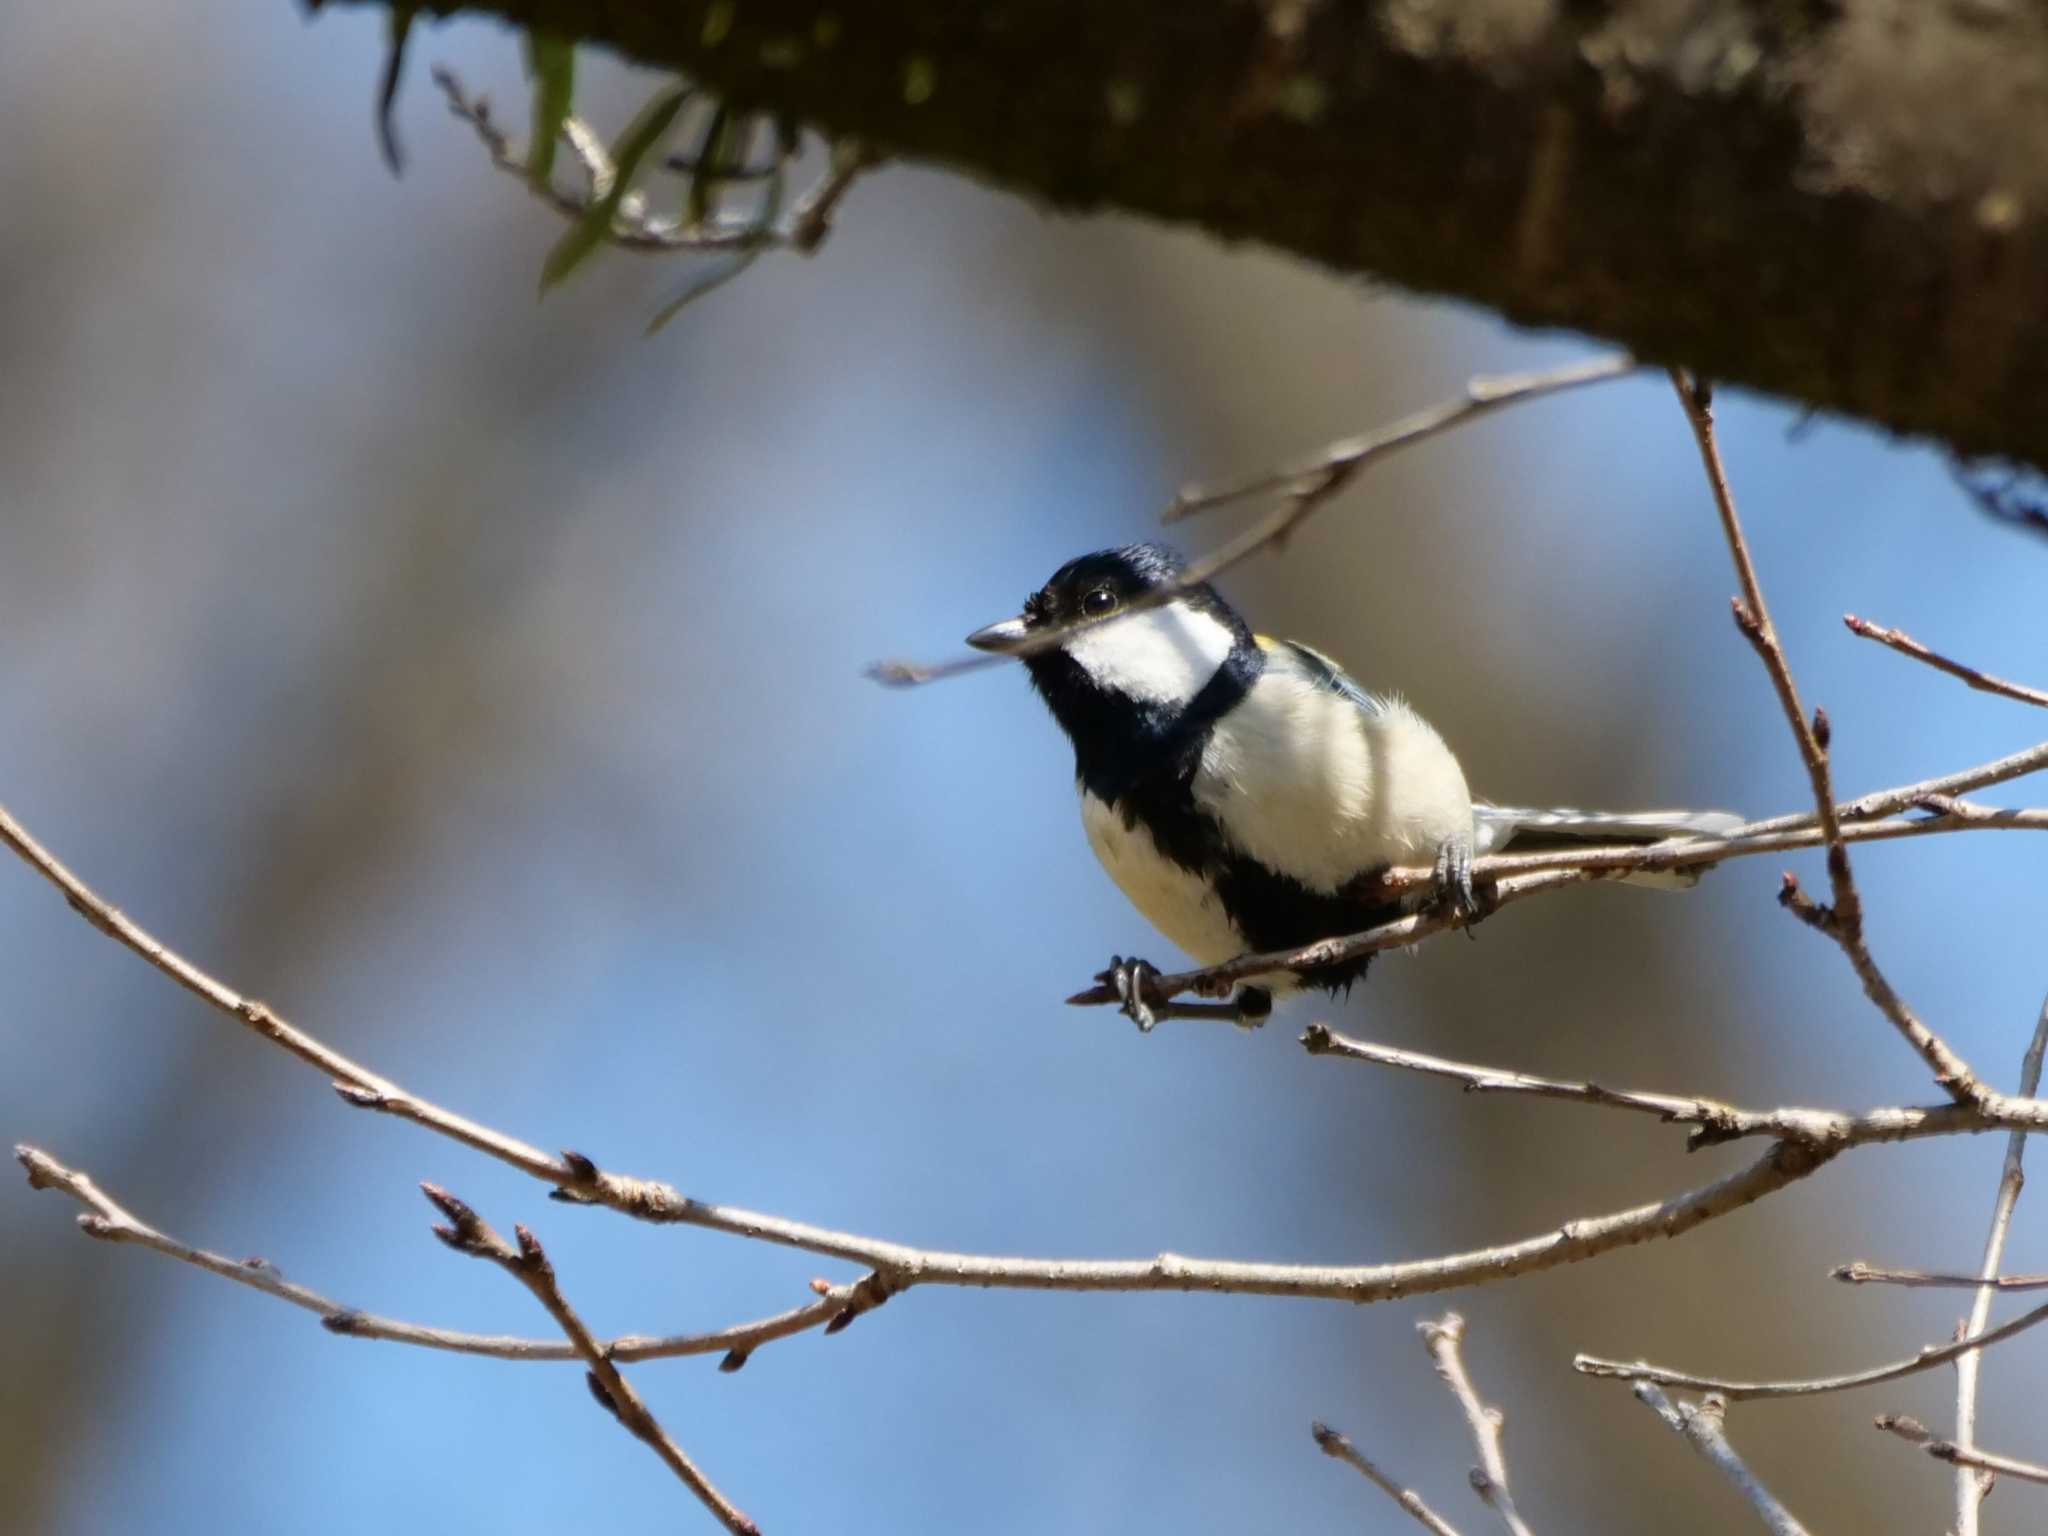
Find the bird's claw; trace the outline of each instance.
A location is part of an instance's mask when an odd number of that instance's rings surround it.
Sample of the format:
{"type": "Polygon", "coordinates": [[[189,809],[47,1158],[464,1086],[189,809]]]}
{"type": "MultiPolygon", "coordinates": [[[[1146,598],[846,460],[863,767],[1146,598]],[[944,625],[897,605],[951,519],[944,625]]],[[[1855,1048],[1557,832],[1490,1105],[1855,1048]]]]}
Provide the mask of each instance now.
{"type": "Polygon", "coordinates": [[[1472,870],[1473,853],[1470,839],[1454,837],[1440,847],[1434,868],[1435,902],[1453,921],[1461,925],[1468,925],[1483,914],[1482,904],[1474,884],[1472,870]]]}
{"type": "MultiPolygon", "coordinates": [[[[1134,1022],[1141,1032],[1150,1032],[1162,1019],[1225,1020],[1244,1030],[1260,1028],[1272,1011],[1273,999],[1269,989],[1255,986],[1239,987],[1229,1001],[1213,1003],[1185,1003],[1156,998],[1154,984],[1159,972],[1143,959],[1113,956],[1109,967],[1096,975],[1097,982],[1112,989],[1119,1001],[1120,1011],[1134,1022]]],[[[1202,989],[1203,995],[1221,997],[1230,993],[1230,983],[1219,983],[1202,989]]]]}
{"type": "Polygon", "coordinates": [[[1158,1017],[1146,994],[1151,979],[1158,974],[1155,968],[1142,959],[1113,955],[1109,967],[1097,975],[1096,980],[1112,988],[1119,998],[1121,1012],[1133,1021],[1141,1032],[1150,1032],[1158,1021],[1158,1017]]]}

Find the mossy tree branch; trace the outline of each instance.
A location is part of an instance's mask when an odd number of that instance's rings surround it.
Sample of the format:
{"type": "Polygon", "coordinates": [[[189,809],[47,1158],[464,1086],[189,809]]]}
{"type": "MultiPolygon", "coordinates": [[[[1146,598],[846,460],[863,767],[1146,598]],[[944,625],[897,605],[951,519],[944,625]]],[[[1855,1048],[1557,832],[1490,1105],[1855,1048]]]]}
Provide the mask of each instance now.
{"type": "Polygon", "coordinates": [[[1067,210],[1121,209],[1291,251],[1333,268],[1486,305],[1519,322],[1595,332],[1656,359],[1946,442],[1959,453],[2048,461],[2048,152],[2048,11],[2020,0],[1575,0],[1019,0],[967,7],[948,0],[485,0],[423,9],[488,13],[689,74],[737,102],[972,175],[1067,210]]]}

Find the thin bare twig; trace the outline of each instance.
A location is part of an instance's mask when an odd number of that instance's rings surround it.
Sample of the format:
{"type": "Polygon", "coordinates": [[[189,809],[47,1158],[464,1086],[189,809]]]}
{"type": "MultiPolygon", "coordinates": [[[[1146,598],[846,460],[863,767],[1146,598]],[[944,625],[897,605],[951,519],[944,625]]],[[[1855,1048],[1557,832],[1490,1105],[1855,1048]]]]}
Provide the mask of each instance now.
{"type": "MultiPolygon", "coordinates": [[[[107,1241],[131,1243],[259,1291],[319,1316],[323,1328],[343,1337],[394,1342],[443,1351],[510,1360],[571,1361],[582,1357],[564,1340],[476,1334],[432,1327],[365,1312],[286,1279],[276,1266],[256,1257],[237,1260],[187,1244],[144,1222],[107,1195],[88,1175],[70,1168],[39,1149],[19,1145],[13,1150],[34,1188],[59,1190],[87,1208],[78,1223],[87,1235],[107,1241]]],[[[810,1304],[747,1323],[701,1333],[664,1336],[624,1335],[602,1343],[613,1360],[629,1362],[717,1353],[725,1356],[721,1369],[738,1369],[760,1345],[815,1328],[827,1328],[851,1309],[868,1310],[881,1301],[878,1278],[870,1274],[846,1285],[824,1287],[810,1304]]]]}
{"type": "MultiPolygon", "coordinates": [[[[1633,873],[1664,870],[1705,870],[1730,860],[1825,845],[1824,836],[1814,824],[1780,829],[1783,817],[1732,828],[1723,838],[1674,838],[1646,844],[1599,846],[1525,854],[1490,855],[1473,862],[1474,882],[1498,881],[1513,875],[1563,870],[1581,873],[1587,879],[1617,879],[1633,873]]],[[[1845,843],[1888,841],[1974,830],[2048,830],[2048,808],[1993,807],[1954,798],[1929,788],[1912,807],[1926,814],[1847,822],[1840,829],[1845,843]]],[[[1383,878],[1390,888],[1423,887],[1433,873],[1419,867],[1396,869],[1383,878]]]]}
{"type": "MultiPolygon", "coordinates": [[[[1732,859],[1821,844],[1821,835],[1813,829],[1784,830],[1753,838],[1739,828],[1730,838],[1670,840],[1654,844],[1529,855],[1489,856],[1473,862],[1473,881],[1491,893],[1483,908],[1487,915],[1532,896],[1648,870],[1707,868],[1732,859]]],[[[1439,933],[1469,926],[1473,920],[1430,907],[1355,933],[1322,939],[1290,949],[1247,954],[1219,964],[1176,973],[1147,973],[1146,999],[1156,1005],[1188,992],[1226,988],[1229,984],[1275,972],[1310,972],[1371,954],[1411,946],[1439,933]]],[[[2048,809],[2003,810],[1948,801],[1937,814],[1922,818],[1877,821],[1844,827],[1845,841],[1880,840],[1968,831],[2011,830],[2048,831],[2048,809]]],[[[1122,1003],[1115,988],[1098,981],[1065,999],[1072,1006],[1102,1006],[1122,1003]]],[[[1433,877],[1428,870],[1396,868],[1381,878],[1389,891],[1422,884],[1433,877]]]]}
{"type": "Polygon", "coordinates": [[[1918,1445],[1931,1456],[1955,1465],[1959,1472],[1968,1475],[1972,1484],[1988,1489],[1993,1476],[2002,1475],[2039,1484],[2048,1484],[2048,1467],[1993,1453],[1938,1437],[1916,1420],[1905,1415],[1886,1414],[1875,1417],[1875,1427],[1918,1445]]]}
{"type": "Polygon", "coordinates": [[[1996,1292],[2023,1292],[2048,1289],[2048,1274],[2005,1275],[1988,1278],[1976,1273],[1947,1272],[1880,1267],[1861,1261],[1853,1261],[1831,1270],[1831,1277],[1852,1284],[1885,1284],[1906,1287],[1989,1289],[1996,1292]]]}
{"type": "Polygon", "coordinates": [[[1471,1469],[1470,1480],[1475,1493],[1497,1516],[1511,1536],[1532,1536],[1532,1532],[1516,1508],[1510,1488],[1502,1444],[1503,1417],[1499,1409],[1487,1406],[1479,1397],[1462,1361],[1463,1318],[1454,1311],[1437,1320],[1417,1324],[1434,1367],[1465,1415],[1480,1463],[1471,1469]]]}
{"type": "Polygon", "coordinates": [[[1414,413],[1367,434],[1331,445],[1310,461],[1221,488],[1182,490],[1163,516],[1169,523],[1198,510],[1273,492],[1282,493],[1281,504],[1243,533],[1188,565],[1178,578],[1135,598],[1112,617],[1079,620],[1034,634],[1026,643],[1000,654],[975,654],[937,663],[884,661],[867,669],[873,679],[891,686],[915,686],[992,666],[1059,644],[1077,632],[1104,623],[1116,623],[1163,604],[1193,587],[1212,580],[1264,549],[1278,546],[1371,463],[1508,406],[1628,374],[1639,365],[1627,354],[1609,354],[1539,373],[1472,379],[1461,396],[1414,413]]]}
{"type": "Polygon", "coordinates": [[[919,1284],[1074,1291],[1222,1291],[1368,1302],[1492,1281],[1577,1262],[1648,1239],[1675,1237],[1818,1172],[1839,1150],[1829,1146],[1779,1140],[1745,1168],[1667,1199],[1578,1220],[1496,1247],[1392,1264],[1334,1266],[1203,1259],[1164,1253],[1148,1259],[1096,1260],[994,1256],[925,1249],[687,1197],[671,1185],[610,1172],[582,1153],[566,1151],[558,1158],[410,1093],[285,1022],[268,1006],[244,997],[169,948],[95,894],[0,808],[0,839],[49,881],[87,921],[229,1017],[324,1073],[346,1104],[400,1117],[477,1150],[555,1187],[557,1199],[609,1208],[651,1222],[685,1224],[837,1258],[874,1270],[888,1294],[919,1284]]]}
{"type": "Polygon", "coordinates": [[[1635,1385],[1634,1394],[1711,1464],[1724,1474],[1746,1499],[1773,1536],[1808,1536],[1804,1527],[1747,1466],[1727,1438],[1725,1430],[1725,1402],[1713,1395],[1696,1404],[1675,1402],[1649,1380],[1635,1385]]]}
{"type": "Polygon", "coordinates": [[[1844,623],[1850,631],[1860,637],[1876,641],[1938,670],[1960,679],[1974,689],[2040,707],[2048,707],[2048,692],[1999,678],[1938,653],[1901,631],[1870,622],[1852,614],[1844,614],[1844,623]]]}
{"type": "MultiPolygon", "coordinates": [[[[1998,1276],[2016,1204],[2024,1183],[2023,1159],[2027,1132],[2014,1130],[2009,1139],[1996,1192],[1991,1222],[1980,1266],[1980,1275],[1987,1283],[1998,1276]]],[[[1974,1447],[1981,1351],[1970,1349],[1956,1358],[1957,1383],[1955,1441],[1964,1448],[1974,1447]]],[[[1978,1536],[1980,1505],[1989,1485],[1978,1469],[1959,1462],[1955,1487],[1957,1518],[1954,1536],[1978,1536]]],[[[2019,1079],[2019,1094],[2030,1097],[2037,1092],[2048,1047],[2048,1001],[2044,1001],[2031,1040],[2024,1054],[2019,1079]]],[[[1996,1285],[1981,1284],[1959,1333],[1965,1337],[1985,1331],[1996,1285]]]]}
{"type": "Polygon", "coordinates": [[[1616,1089],[1596,1083],[1547,1078],[1508,1069],[1456,1061],[1343,1036],[1320,1024],[1311,1024],[1300,1039],[1310,1053],[1420,1073],[1458,1083],[1467,1092],[1520,1094],[1653,1115],[1663,1122],[1693,1126],[1687,1150],[1761,1136],[1802,1142],[1838,1151],[1861,1145],[2010,1129],[2015,1116],[2032,1129],[2048,1129],[2048,1102],[2031,1097],[1993,1100],[1983,1109],[1949,1102],[1935,1105],[1882,1107],[1859,1114],[1805,1107],[1752,1110],[1709,1099],[1616,1089]]]}
{"type": "Polygon", "coordinates": [[[1456,1529],[1435,1512],[1419,1494],[1397,1482],[1357,1449],[1346,1436],[1319,1421],[1311,1427],[1317,1445],[1326,1455],[1349,1464],[1384,1492],[1417,1521],[1436,1536],[1460,1536],[1456,1529]]]}
{"type": "Polygon", "coordinates": [[[1694,436],[1743,594],[1733,602],[1737,625],[1758,651],[1792,729],[1811,783],[1819,821],[1829,845],[1839,844],[1839,821],[1822,734],[1807,716],[1763,596],[1755,565],[1733,499],[1715,433],[1710,386],[1676,368],[1668,372],[1694,436]]]}
{"type": "MultiPolygon", "coordinates": [[[[584,168],[591,203],[601,201],[609,192],[617,174],[607,146],[587,124],[572,114],[563,117],[560,134],[584,168]]],[[[499,160],[494,147],[503,140],[488,126],[487,105],[483,98],[476,98],[473,114],[461,110],[460,88],[450,73],[449,84],[443,84],[444,93],[449,93],[451,108],[455,115],[471,122],[488,147],[494,149],[494,162],[499,160]]],[[[565,213],[572,211],[573,201],[562,206],[565,213]]],[[[500,164],[502,169],[515,170],[517,166],[500,164]]]]}
{"type": "Polygon", "coordinates": [[[864,142],[848,140],[833,146],[830,170],[795,206],[784,229],[786,244],[803,256],[813,254],[829,235],[839,205],[860,175],[882,163],[880,155],[864,142]]]}
{"type": "Polygon", "coordinates": [[[1753,1113],[1707,1099],[1610,1089],[1600,1084],[1546,1078],[1514,1070],[1466,1063],[1344,1036],[1317,1022],[1306,1028],[1300,1042],[1311,1055],[1325,1055],[1439,1077],[1458,1083],[1466,1092],[1516,1094],[1581,1102],[1653,1115],[1663,1122],[1722,1127],[1735,1136],[1758,1119],[1753,1113]]]}
{"type": "MultiPolygon", "coordinates": [[[[1732,859],[1825,844],[1813,812],[1769,818],[1734,828],[1724,838],[1674,838],[1652,844],[1603,847],[1529,855],[1493,855],[1473,862],[1474,883],[1492,892],[1483,908],[1489,913],[1533,895],[1637,872],[1709,868],[1732,859]]],[[[1864,795],[1838,807],[1842,841],[1872,841],[1969,831],[2048,830],[2048,809],[2003,809],[1957,800],[1953,796],[2048,769],[2048,741],[2037,746],[1970,769],[1864,795]],[[1893,813],[1912,807],[1926,807],[1926,816],[1894,819],[1893,813]]],[[[1183,972],[1147,974],[1146,997],[1155,1004],[1275,971],[1308,971],[1411,944],[1467,923],[1442,909],[1432,907],[1353,934],[1319,940],[1297,948],[1241,956],[1221,964],[1183,972]]],[[[1112,1006],[1122,1001],[1113,987],[1097,982],[1066,999],[1072,1006],[1112,1006]]],[[[1396,868],[1381,877],[1389,892],[1425,885],[1434,879],[1433,870],[1396,868]]]]}
{"type": "MultiPolygon", "coordinates": [[[[1840,820],[1845,824],[1892,815],[1938,798],[1963,795],[2048,768],[2048,741],[1976,766],[1907,785],[1868,793],[1839,805],[1840,820]]],[[[1817,824],[1815,813],[1805,812],[1751,824],[1743,830],[1752,836],[1817,824]]]]}
{"type": "Polygon", "coordinates": [[[422,1190],[447,1220],[432,1229],[454,1251],[493,1262],[527,1288],[550,1314],[586,1365],[593,1395],[628,1431],[652,1449],[673,1473],[734,1536],[759,1536],[759,1526],[722,1493],[664,1429],[563,1294],[553,1266],[536,1237],[523,1225],[515,1227],[516,1249],[488,1225],[467,1204],[434,1185],[425,1184],[422,1190]]]}
{"type": "Polygon", "coordinates": [[[1804,921],[1835,940],[1853,966],[1868,996],[1928,1066],[1938,1086],[1959,1102],[1977,1102],[1987,1091],[1963,1059],[1904,1002],[1876,964],[1864,940],[1861,897],[1854,880],[1832,783],[1828,749],[1829,727],[1824,713],[1808,718],[1762,593],[1752,556],[1736,510],[1715,432],[1710,387],[1674,368],[1669,374],[1693,433],[1742,590],[1733,607],[1736,624],[1763,662],[1797,743],[1812,788],[1818,820],[1826,846],[1833,905],[1824,908],[1801,896],[1796,881],[1788,874],[1780,901],[1804,921]]]}
{"type": "MultiPolygon", "coordinates": [[[[1573,1263],[1649,1238],[1677,1236],[1810,1175],[1831,1160],[1844,1143],[1798,1139],[1791,1129],[1756,1161],[1732,1174],[1662,1201],[1588,1218],[1496,1247],[1404,1263],[1352,1266],[1266,1264],[1160,1255],[1150,1259],[1095,1261],[1001,1257],[928,1250],[689,1198],[669,1185],[610,1172],[578,1153],[557,1158],[415,1096],[289,1025],[266,1006],[240,995],[177,954],[91,891],[1,809],[0,839],[54,885],[87,921],[236,1021],[320,1070],[348,1103],[405,1118],[556,1186],[559,1198],[603,1205],[641,1220],[683,1223],[847,1260],[875,1270],[880,1293],[922,1284],[1073,1290],[1204,1290],[1372,1301],[1478,1283],[1573,1263]]],[[[1997,1101],[1967,1126],[1955,1107],[1881,1112],[1854,1134],[1872,1140],[1934,1133],[1938,1114],[1956,1118],[1956,1129],[2048,1125],[2048,1108],[2035,1101],[1997,1101]]]]}
{"type": "MultiPolygon", "coordinates": [[[[605,236],[608,243],[622,249],[642,253],[744,253],[782,247],[806,255],[816,252],[830,232],[832,216],[857,177],[880,162],[878,156],[861,144],[834,151],[832,167],[782,222],[769,224],[751,216],[683,220],[659,218],[649,212],[644,198],[635,194],[623,199],[605,236]]],[[[617,174],[604,145],[579,118],[565,116],[561,132],[585,170],[589,185],[586,196],[534,178],[482,97],[470,97],[452,70],[437,65],[431,77],[447,99],[450,112],[473,129],[495,167],[518,178],[541,201],[570,221],[583,218],[606,197],[617,174]]]]}
{"type": "Polygon", "coordinates": [[[1746,1382],[1680,1372],[1641,1361],[1628,1362],[1581,1354],[1574,1358],[1574,1369],[1585,1375],[1652,1383],[1688,1390],[1715,1393],[1730,1400],[1798,1397],[1852,1390],[1896,1380],[1943,1364],[1966,1353],[1995,1344],[2048,1320],[2048,1305],[2043,1305],[1989,1330],[1940,1345],[1929,1345],[1908,1359],[1836,1376],[1798,1380],[1746,1382]]]}
{"type": "MultiPolygon", "coordinates": [[[[1295,496],[1310,488],[1319,490],[1335,477],[1337,489],[1370,460],[1519,402],[1625,376],[1640,366],[1630,354],[1616,352],[1538,372],[1470,379],[1461,397],[1430,406],[1370,432],[1330,444],[1305,461],[1219,485],[1192,485],[1181,488],[1161,520],[1170,524],[1202,512],[1274,492],[1295,496]]],[[[1307,514],[1294,514],[1281,538],[1307,514]]]]}

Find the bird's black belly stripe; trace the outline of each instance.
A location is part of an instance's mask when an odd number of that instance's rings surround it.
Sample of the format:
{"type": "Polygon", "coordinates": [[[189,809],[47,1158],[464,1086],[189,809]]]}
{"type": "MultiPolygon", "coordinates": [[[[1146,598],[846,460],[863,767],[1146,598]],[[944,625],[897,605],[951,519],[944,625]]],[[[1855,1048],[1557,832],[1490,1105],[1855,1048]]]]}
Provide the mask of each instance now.
{"type": "MultiPolygon", "coordinates": [[[[1177,743],[1165,766],[1117,786],[1083,780],[1084,786],[1111,805],[1128,827],[1148,830],[1163,856],[1194,873],[1214,889],[1225,911],[1254,952],[1293,949],[1320,939],[1356,932],[1401,915],[1398,905],[1368,903],[1350,895],[1321,893],[1267,867],[1235,847],[1217,820],[1195,802],[1193,780],[1215,722],[1245,695],[1261,670],[1254,668],[1250,676],[1233,679],[1224,699],[1210,699],[1211,692],[1225,693],[1221,671],[1181,719],[1185,723],[1193,716],[1197,728],[1177,743]]],[[[1303,979],[1334,993],[1363,978],[1371,960],[1369,955],[1340,966],[1321,969],[1303,979]]],[[[1380,870],[1358,872],[1368,880],[1380,870]]]]}
{"type": "MultiPolygon", "coordinates": [[[[1195,803],[1191,782],[1199,751],[1176,772],[1142,780],[1112,806],[1128,827],[1148,830],[1164,857],[1196,874],[1215,890],[1224,909],[1254,952],[1291,949],[1322,939],[1360,931],[1402,915],[1398,904],[1374,904],[1350,895],[1321,893],[1267,868],[1234,847],[1218,823],[1195,803]]],[[[1335,992],[1364,977],[1372,957],[1368,955],[1344,964],[1304,974],[1305,982],[1335,992]]],[[[1380,871],[1361,871],[1367,879],[1380,871]]]]}

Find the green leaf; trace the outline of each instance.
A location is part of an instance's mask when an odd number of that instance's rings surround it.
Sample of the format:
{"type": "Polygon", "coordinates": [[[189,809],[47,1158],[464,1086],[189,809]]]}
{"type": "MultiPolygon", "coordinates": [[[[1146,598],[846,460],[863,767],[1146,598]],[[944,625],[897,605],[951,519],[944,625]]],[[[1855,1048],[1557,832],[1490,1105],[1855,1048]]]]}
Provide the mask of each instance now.
{"type": "Polygon", "coordinates": [[[701,273],[687,284],[680,293],[662,306],[648,323],[644,335],[651,336],[657,334],[688,306],[742,274],[761,255],[763,247],[755,247],[720,261],[718,265],[701,273]]]}
{"type": "Polygon", "coordinates": [[[584,262],[608,234],[621,203],[644,158],[667,131],[691,94],[691,87],[678,83],[666,87],[645,105],[610,149],[616,175],[606,195],[594,203],[549,253],[542,270],[540,286],[543,292],[564,280],[584,262]]]}
{"type": "Polygon", "coordinates": [[[535,183],[546,183],[551,176],[562,125],[572,107],[575,42],[553,34],[529,30],[525,36],[525,52],[528,75],[535,81],[527,173],[535,183]]]}
{"type": "Polygon", "coordinates": [[[396,135],[393,113],[401,77],[409,34],[420,5],[394,3],[387,16],[388,36],[386,59],[379,90],[377,120],[379,139],[384,157],[394,177],[402,172],[404,156],[396,135]]]}

